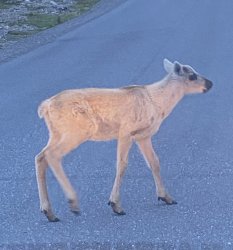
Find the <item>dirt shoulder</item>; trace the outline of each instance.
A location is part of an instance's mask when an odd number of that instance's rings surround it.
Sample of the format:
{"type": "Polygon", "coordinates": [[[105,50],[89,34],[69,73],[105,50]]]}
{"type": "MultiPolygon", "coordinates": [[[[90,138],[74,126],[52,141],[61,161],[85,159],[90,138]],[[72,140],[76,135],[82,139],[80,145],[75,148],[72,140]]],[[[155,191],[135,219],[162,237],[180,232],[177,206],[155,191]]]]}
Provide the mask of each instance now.
{"type": "Polygon", "coordinates": [[[52,0],[54,1],[46,0],[3,0],[0,4],[0,62],[6,62],[17,56],[28,52],[40,46],[51,42],[61,35],[102,15],[123,3],[127,0],[52,0]]]}
{"type": "Polygon", "coordinates": [[[0,3],[0,48],[4,48],[7,44],[12,44],[16,43],[19,39],[24,38],[37,33],[41,31],[55,26],[73,18],[79,16],[87,11],[101,0],[32,0],[2,0],[0,3]]]}

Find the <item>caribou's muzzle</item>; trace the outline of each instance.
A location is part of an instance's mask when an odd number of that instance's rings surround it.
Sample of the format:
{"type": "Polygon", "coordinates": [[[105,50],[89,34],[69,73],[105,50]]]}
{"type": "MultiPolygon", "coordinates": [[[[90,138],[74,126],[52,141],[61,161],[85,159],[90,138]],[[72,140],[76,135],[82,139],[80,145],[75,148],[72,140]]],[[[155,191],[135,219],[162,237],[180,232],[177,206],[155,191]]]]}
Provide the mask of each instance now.
{"type": "Polygon", "coordinates": [[[205,80],[205,88],[203,92],[205,93],[211,89],[213,85],[213,84],[210,80],[206,79],[205,80]]]}

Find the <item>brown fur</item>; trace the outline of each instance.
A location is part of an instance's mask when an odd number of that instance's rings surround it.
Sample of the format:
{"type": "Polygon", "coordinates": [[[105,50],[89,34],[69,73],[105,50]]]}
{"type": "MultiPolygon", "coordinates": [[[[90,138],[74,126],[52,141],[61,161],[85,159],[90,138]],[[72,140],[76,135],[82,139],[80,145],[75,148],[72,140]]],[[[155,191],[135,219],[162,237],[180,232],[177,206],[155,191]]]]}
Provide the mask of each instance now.
{"type": "Polygon", "coordinates": [[[68,90],[60,93],[46,100],[39,106],[38,111],[39,117],[44,118],[48,128],[50,137],[47,146],[36,156],[36,169],[41,208],[44,212],[50,221],[58,221],[52,211],[48,196],[46,185],[45,174],[49,165],[68,198],[71,210],[76,213],[79,211],[78,201],[76,194],[64,172],[61,163],[62,157],[85,141],[107,140],[118,139],[117,158],[117,168],[116,177],[110,197],[110,203],[115,213],[124,214],[120,204],[120,185],[127,165],[128,157],[128,153],[133,142],[137,143],[148,164],[152,171],[156,186],[158,197],[162,197],[167,204],[173,204],[173,200],[166,191],[160,176],[160,167],[158,158],[153,149],[151,141],[151,137],[157,132],[162,122],[186,93],[200,93],[206,90],[205,79],[201,78],[193,83],[187,81],[187,77],[180,76],[174,70],[173,64],[165,60],[164,65],[169,74],[161,81],[150,85],[140,86],[130,86],[117,89],[82,89],[68,90]]]}

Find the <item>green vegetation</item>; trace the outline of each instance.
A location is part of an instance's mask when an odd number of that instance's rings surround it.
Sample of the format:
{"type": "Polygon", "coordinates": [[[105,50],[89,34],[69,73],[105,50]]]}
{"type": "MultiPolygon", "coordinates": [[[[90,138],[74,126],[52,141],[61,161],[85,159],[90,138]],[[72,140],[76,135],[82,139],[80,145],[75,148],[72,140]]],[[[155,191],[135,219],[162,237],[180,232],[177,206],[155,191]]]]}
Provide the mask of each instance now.
{"type": "MultiPolygon", "coordinates": [[[[66,9],[59,12],[61,13],[50,13],[46,14],[41,12],[43,7],[38,7],[34,8],[30,6],[25,13],[20,14],[21,18],[19,19],[9,19],[5,22],[0,18],[1,22],[9,26],[10,27],[15,27],[9,31],[5,36],[0,39],[0,49],[4,43],[8,41],[16,41],[21,38],[29,36],[43,30],[50,28],[74,18],[79,16],[90,9],[92,7],[101,0],[76,0],[74,4],[70,6],[66,9]]],[[[8,9],[17,5],[20,5],[20,3],[16,1],[15,4],[9,2],[5,0],[0,0],[0,9],[8,9]]]]}
{"type": "Polygon", "coordinates": [[[94,4],[95,4],[100,1],[98,0],[81,0],[76,3],[72,6],[70,11],[66,13],[56,14],[40,14],[31,12],[27,17],[27,24],[35,26],[40,30],[41,30],[53,27],[64,22],[80,15],[91,8],[94,4]]]}
{"type": "Polygon", "coordinates": [[[98,2],[100,1],[98,0],[80,0],[82,1],[78,1],[76,4],[75,3],[73,7],[76,11],[80,12],[80,14],[86,11],[92,6],[98,2]]]}
{"type": "Polygon", "coordinates": [[[0,1],[0,9],[6,9],[12,7],[12,4],[9,4],[5,1],[0,1]]]}
{"type": "Polygon", "coordinates": [[[34,14],[32,13],[27,16],[27,24],[35,26],[39,29],[43,29],[50,28],[60,23],[60,16],[58,15],[40,14],[34,14]]]}

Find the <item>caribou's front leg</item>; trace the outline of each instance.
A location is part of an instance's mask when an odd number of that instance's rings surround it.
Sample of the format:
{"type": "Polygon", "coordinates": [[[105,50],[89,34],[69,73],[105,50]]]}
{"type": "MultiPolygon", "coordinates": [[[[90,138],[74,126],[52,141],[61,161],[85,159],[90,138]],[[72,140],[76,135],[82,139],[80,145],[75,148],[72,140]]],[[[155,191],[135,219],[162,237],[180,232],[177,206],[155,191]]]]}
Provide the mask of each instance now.
{"type": "Polygon", "coordinates": [[[153,146],[151,140],[151,138],[147,138],[139,141],[137,143],[140,149],[140,150],[144,157],[152,172],[156,187],[156,188],[158,199],[163,201],[167,204],[170,205],[177,204],[177,202],[171,198],[169,194],[167,193],[163,184],[162,179],[160,175],[160,165],[159,160],[155,152],[154,151],[153,146]]]}
{"type": "Polygon", "coordinates": [[[125,137],[123,138],[119,138],[118,140],[117,153],[117,164],[116,175],[112,191],[110,196],[109,203],[111,206],[114,212],[119,215],[124,215],[125,213],[123,209],[121,208],[120,199],[120,188],[122,180],[122,178],[125,172],[126,166],[127,168],[128,159],[128,155],[130,148],[132,144],[132,141],[130,137],[125,137]]]}

